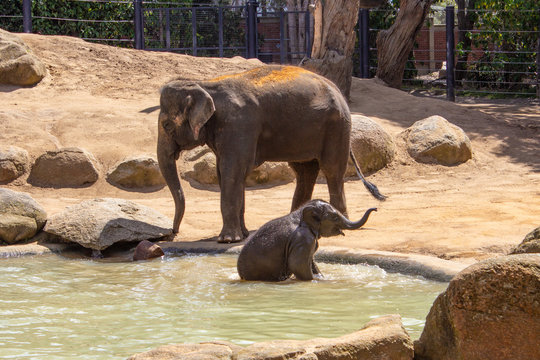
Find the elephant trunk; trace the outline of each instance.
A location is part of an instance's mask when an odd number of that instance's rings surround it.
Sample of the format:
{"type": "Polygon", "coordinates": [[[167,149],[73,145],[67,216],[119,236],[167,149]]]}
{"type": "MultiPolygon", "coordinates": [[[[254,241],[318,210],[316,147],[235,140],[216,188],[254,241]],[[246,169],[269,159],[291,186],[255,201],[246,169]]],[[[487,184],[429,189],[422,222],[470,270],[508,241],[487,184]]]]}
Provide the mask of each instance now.
{"type": "Polygon", "coordinates": [[[348,219],[344,216],[342,216],[342,220],[343,224],[342,229],[350,230],[354,230],[358,229],[364,225],[367,221],[371,212],[376,211],[377,211],[377,208],[371,208],[366,211],[364,215],[359,221],[355,222],[353,222],[348,219]]]}
{"type": "Polygon", "coordinates": [[[178,233],[179,227],[183,217],[185,208],[185,200],[182,188],[179,179],[177,171],[176,162],[177,147],[172,140],[167,139],[166,135],[160,133],[158,137],[157,156],[160,169],[163,176],[173,197],[175,205],[175,214],[173,222],[173,233],[178,233]]]}

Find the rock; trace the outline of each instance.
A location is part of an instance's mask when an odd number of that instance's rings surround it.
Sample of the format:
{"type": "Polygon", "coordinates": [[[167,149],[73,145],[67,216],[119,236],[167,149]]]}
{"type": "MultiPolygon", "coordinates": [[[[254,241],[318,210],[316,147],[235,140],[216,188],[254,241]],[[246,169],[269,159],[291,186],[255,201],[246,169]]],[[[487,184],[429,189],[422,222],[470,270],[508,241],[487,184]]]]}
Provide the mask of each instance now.
{"type": "MultiPolygon", "coordinates": [[[[360,115],[352,115],[351,144],[351,148],[364,175],[368,175],[377,171],[383,168],[391,162],[395,156],[395,145],[392,137],[378,124],[370,118],[360,115]]],[[[346,176],[356,176],[356,171],[351,161],[349,160],[346,176]]]]}
{"type": "Polygon", "coordinates": [[[54,239],[58,239],[62,241],[78,243],[84,247],[101,251],[116,243],[123,242],[137,242],[150,239],[158,239],[172,234],[171,225],[172,221],[150,208],[127,200],[108,198],[99,198],[97,199],[87,200],[75,205],[67,207],[63,212],[53,215],[46,224],[45,231],[54,239]]]}
{"type": "Polygon", "coordinates": [[[413,359],[413,345],[408,335],[404,329],[399,315],[390,315],[371,320],[362,330],[334,339],[324,338],[313,339],[304,341],[286,340],[280,340],[256,343],[244,348],[228,343],[179,344],[163,346],[153,350],[130,357],[130,360],[185,359],[226,360],[224,359],[246,360],[295,359],[300,360],[361,359],[368,360],[372,359],[407,360],[413,359]]]}
{"type": "Polygon", "coordinates": [[[521,244],[517,246],[514,250],[512,250],[511,254],[534,253],[540,253],[540,226],[535,229],[527,234],[521,244]]]}
{"type": "Polygon", "coordinates": [[[450,123],[441,116],[431,116],[431,117],[418,121],[402,133],[406,142],[409,155],[419,162],[432,163],[436,163],[444,165],[456,165],[467,161],[472,158],[472,150],[470,140],[462,129],[450,123]]]}
{"type": "Polygon", "coordinates": [[[36,159],[29,176],[28,182],[33,185],[45,187],[73,187],[88,186],[98,180],[100,171],[100,167],[94,156],[83,149],[77,148],[64,148],[58,150],[48,151],[36,159]]]}
{"type": "MultiPolygon", "coordinates": [[[[185,152],[182,156],[183,167],[182,176],[187,180],[194,180],[202,184],[218,184],[216,165],[216,157],[208,147],[203,147],[185,152]]],[[[293,181],[295,177],[293,172],[290,168],[287,163],[279,162],[272,163],[268,161],[252,171],[246,180],[246,186],[254,186],[264,184],[281,184],[293,181]]]]}
{"type": "Polygon", "coordinates": [[[227,342],[222,341],[218,342],[206,342],[198,344],[183,344],[165,345],[149,351],[129,357],[128,360],[160,360],[164,359],[179,360],[232,360],[234,352],[239,350],[240,346],[227,342]]]}
{"type": "Polygon", "coordinates": [[[0,183],[7,183],[12,181],[16,179],[22,175],[27,172],[30,167],[28,152],[21,148],[14,146],[0,146],[0,183]]]}
{"type": "Polygon", "coordinates": [[[45,65],[34,55],[30,51],[30,50],[18,36],[0,29],[0,84],[7,84],[27,86],[28,85],[34,85],[41,81],[46,76],[47,72],[45,65]]]}
{"type": "Polygon", "coordinates": [[[44,209],[29,195],[25,193],[17,192],[8,189],[0,188],[0,240],[10,244],[29,239],[36,235],[37,232],[43,228],[47,219],[47,215],[44,209]]]}
{"type": "Polygon", "coordinates": [[[158,162],[154,158],[147,156],[138,156],[136,157],[128,158],[116,164],[107,176],[107,180],[113,185],[129,189],[142,188],[160,188],[165,187],[166,183],[160,171],[158,162]]]}
{"type": "Polygon", "coordinates": [[[425,327],[419,340],[415,342],[415,360],[446,360],[465,359],[469,360],[500,359],[537,359],[539,355],[538,340],[540,336],[540,255],[534,254],[504,256],[483,261],[468,267],[454,277],[449,284],[447,290],[436,299],[427,317],[425,327]]]}
{"type": "Polygon", "coordinates": [[[157,257],[160,257],[164,255],[162,248],[158,245],[151,242],[147,240],[144,240],[139,243],[135,249],[133,257],[133,261],[146,260],[157,257]]]}

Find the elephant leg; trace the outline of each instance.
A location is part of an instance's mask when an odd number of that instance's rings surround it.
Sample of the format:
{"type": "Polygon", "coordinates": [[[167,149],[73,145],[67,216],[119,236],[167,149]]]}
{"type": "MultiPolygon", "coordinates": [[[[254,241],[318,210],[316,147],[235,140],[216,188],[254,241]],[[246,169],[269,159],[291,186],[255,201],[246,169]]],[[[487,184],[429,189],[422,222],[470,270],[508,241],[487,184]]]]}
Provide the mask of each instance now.
{"type": "Polygon", "coordinates": [[[246,237],[249,235],[249,231],[246,226],[245,223],[245,185],[242,193],[243,197],[242,198],[242,204],[240,217],[241,225],[241,229],[244,237],[246,237]]]}
{"type": "Polygon", "coordinates": [[[291,212],[297,209],[302,205],[311,199],[319,171],[319,164],[317,160],[313,160],[308,162],[290,162],[289,164],[295,173],[297,182],[292,204],[291,212]]]}
{"type": "Polygon", "coordinates": [[[218,175],[221,191],[221,210],[223,222],[223,228],[218,238],[218,242],[225,243],[239,242],[246,237],[248,233],[244,220],[245,198],[245,181],[247,170],[238,163],[231,164],[232,162],[225,163],[226,161],[223,157],[218,160],[218,175]]]}

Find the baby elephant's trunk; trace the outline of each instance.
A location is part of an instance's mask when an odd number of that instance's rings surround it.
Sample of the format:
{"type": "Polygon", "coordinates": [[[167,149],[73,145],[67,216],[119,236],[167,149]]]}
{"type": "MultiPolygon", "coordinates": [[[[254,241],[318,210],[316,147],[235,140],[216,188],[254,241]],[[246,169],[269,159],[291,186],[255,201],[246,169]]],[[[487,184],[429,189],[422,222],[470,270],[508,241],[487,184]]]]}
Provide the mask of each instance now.
{"type": "Polygon", "coordinates": [[[377,211],[377,208],[371,208],[366,211],[364,215],[359,221],[355,222],[353,222],[344,217],[343,218],[343,229],[350,230],[354,230],[358,229],[364,225],[367,221],[371,212],[376,211],[377,211]]]}

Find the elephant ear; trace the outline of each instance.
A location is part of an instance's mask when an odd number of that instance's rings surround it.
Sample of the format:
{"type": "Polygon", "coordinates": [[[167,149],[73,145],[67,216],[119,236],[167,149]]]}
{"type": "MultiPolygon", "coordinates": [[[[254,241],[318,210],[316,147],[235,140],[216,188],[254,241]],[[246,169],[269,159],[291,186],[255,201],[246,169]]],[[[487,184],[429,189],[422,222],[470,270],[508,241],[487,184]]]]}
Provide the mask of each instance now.
{"type": "Polygon", "coordinates": [[[311,231],[315,234],[318,239],[319,235],[322,218],[322,211],[319,207],[310,205],[305,207],[302,212],[302,221],[307,224],[311,231]]]}
{"type": "Polygon", "coordinates": [[[213,100],[209,93],[203,89],[197,84],[186,98],[186,105],[185,109],[187,117],[195,139],[198,140],[200,130],[215,112],[215,105],[213,100]]]}

